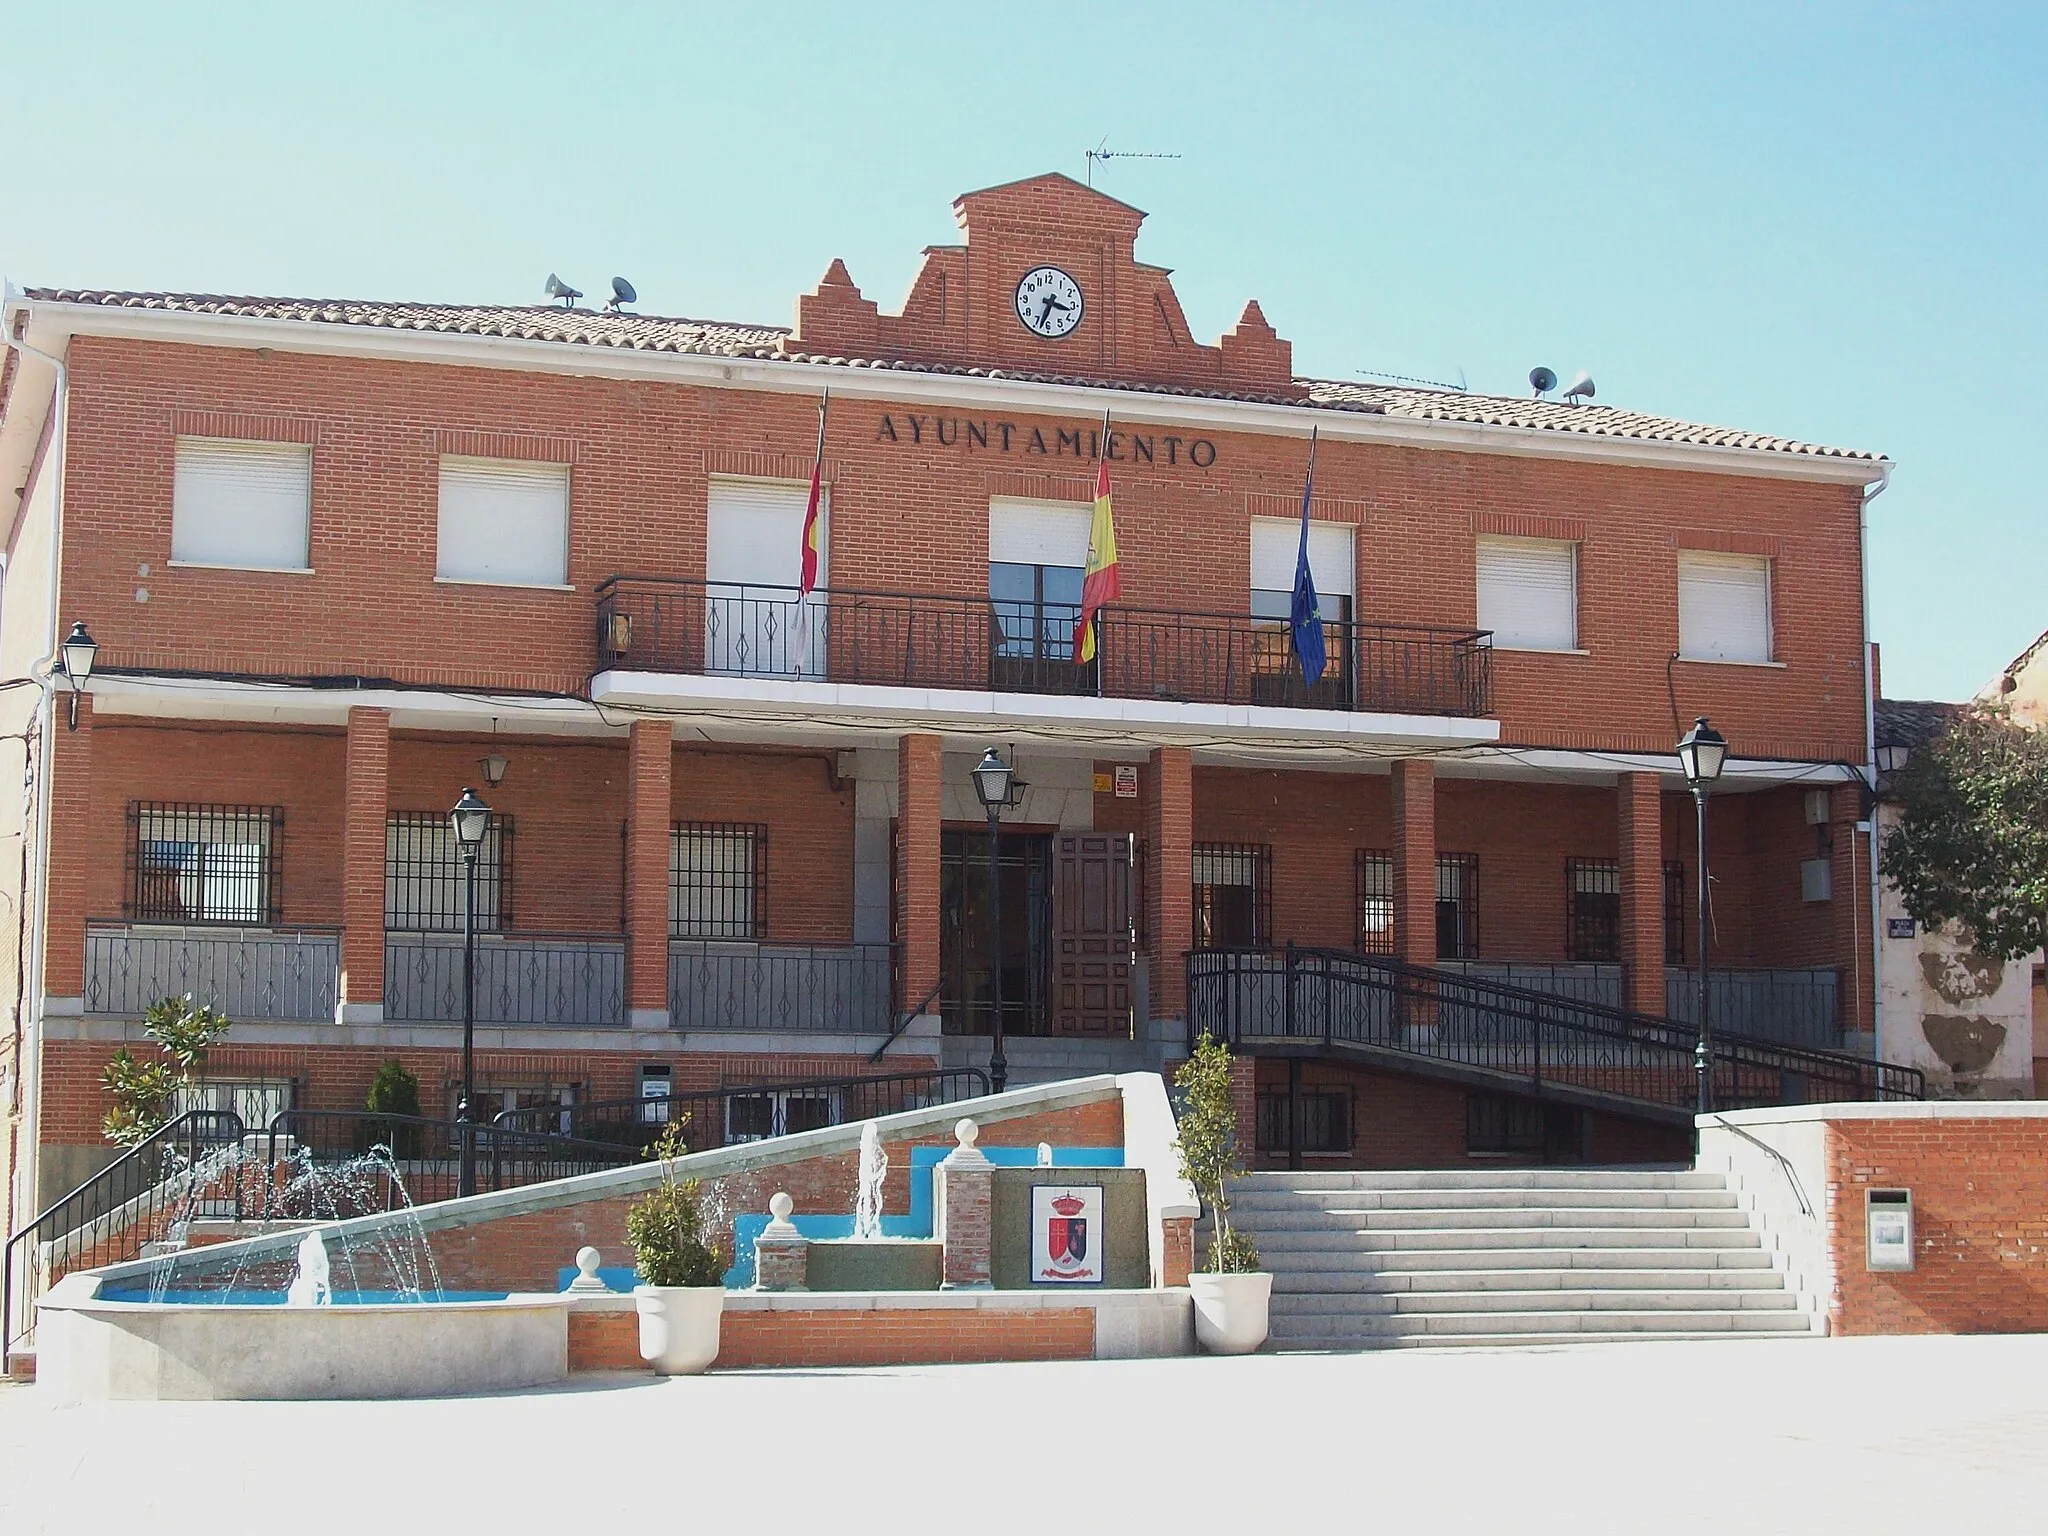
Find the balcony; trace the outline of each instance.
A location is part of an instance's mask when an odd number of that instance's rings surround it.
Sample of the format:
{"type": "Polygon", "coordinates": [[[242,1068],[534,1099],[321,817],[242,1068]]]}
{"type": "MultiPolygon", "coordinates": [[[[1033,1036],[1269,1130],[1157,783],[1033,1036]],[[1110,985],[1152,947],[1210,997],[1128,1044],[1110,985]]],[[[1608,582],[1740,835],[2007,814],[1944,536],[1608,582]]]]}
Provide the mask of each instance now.
{"type": "MultiPolygon", "coordinates": [[[[475,1021],[486,1027],[623,1027],[626,995],[624,940],[570,935],[478,935],[475,980],[475,1021]]],[[[387,932],[385,944],[385,1018],[388,1023],[458,1023],[462,1020],[463,942],[459,933],[387,932]]]]}
{"type": "Polygon", "coordinates": [[[1084,667],[1070,661],[1074,608],[995,602],[983,596],[822,589],[803,600],[795,588],[614,576],[598,586],[598,668],[883,686],[1476,718],[1492,710],[1490,634],[1482,631],[1354,622],[1324,624],[1329,671],[1314,688],[1303,684],[1284,625],[1247,616],[1115,606],[1101,613],[1097,659],[1084,667]]]}
{"type": "Polygon", "coordinates": [[[670,943],[669,1002],[672,1026],[685,1031],[791,1031],[818,1034],[884,1035],[893,1023],[893,950],[888,944],[782,945],[710,940],[675,940],[670,943]]]}
{"type": "Polygon", "coordinates": [[[107,922],[89,924],[86,931],[83,1008],[87,1014],[137,1019],[162,997],[191,995],[197,1005],[214,1007],[235,1021],[333,1021],[338,990],[339,934],[337,930],[200,925],[180,926],[107,922]]]}

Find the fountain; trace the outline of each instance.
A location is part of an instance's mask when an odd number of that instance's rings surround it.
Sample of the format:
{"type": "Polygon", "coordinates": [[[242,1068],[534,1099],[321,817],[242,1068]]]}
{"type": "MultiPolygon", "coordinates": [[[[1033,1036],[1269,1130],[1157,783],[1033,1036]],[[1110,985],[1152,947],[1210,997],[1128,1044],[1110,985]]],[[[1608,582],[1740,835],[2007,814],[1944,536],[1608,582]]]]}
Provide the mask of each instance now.
{"type": "Polygon", "coordinates": [[[287,1289],[285,1304],[290,1307],[307,1307],[331,1305],[333,1300],[328,1255],[321,1233],[316,1229],[306,1234],[297,1248],[297,1271],[287,1289]]]}
{"type": "Polygon", "coordinates": [[[860,1141],[853,1237],[857,1241],[869,1242],[879,1240],[882,1235],[881,1222],[882,1188],[888,1167],[887,1156],[881,1145],[878,1127],[872,1120],[863,1125],[860,1141]]]}

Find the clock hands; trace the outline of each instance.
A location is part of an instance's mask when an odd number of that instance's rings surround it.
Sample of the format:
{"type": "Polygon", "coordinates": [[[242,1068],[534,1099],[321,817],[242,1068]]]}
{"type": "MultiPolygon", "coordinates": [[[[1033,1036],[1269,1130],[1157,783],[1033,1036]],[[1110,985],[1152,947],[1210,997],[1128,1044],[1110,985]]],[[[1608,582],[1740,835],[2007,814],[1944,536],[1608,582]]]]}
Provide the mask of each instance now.
{"type": "Polygon", "coordinates": [[[1049,293],[1045,296],[1038,323],[1041,330],[1049,324],[1051,314],[1054,310],[1071,311],[1073,307],[1058,299],[1056,295],[1049,293]]]}

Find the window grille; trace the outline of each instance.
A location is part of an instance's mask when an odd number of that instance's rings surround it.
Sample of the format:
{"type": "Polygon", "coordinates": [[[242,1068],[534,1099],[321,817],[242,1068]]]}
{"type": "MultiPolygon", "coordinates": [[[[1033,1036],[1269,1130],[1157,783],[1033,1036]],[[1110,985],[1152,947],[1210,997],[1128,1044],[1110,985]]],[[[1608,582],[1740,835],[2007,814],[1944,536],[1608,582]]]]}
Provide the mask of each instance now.
{"type": "Polygon", "coordinates": [[[1619,959],[1620,915],[1619,867],[1616,860],[1569,858],[1565,864],[1567,912],[1566,957],[1572,961],[1609,962],[1619,959]]]}
{"type": "Polygon", "coordinates": [[[758,939],[766,936],[766,872],[767,826],[751,824],[685,822],[672,826],[670,845],[670,932],[675,937],[717,939],[758,939]]]}
{"type": "Polygon", "coordinates": [[[823,1093],[800,1090],[731,1095],[726,1101],[726,1144],[741,1143],[831,1126],[836,1123],[831,1096],[823,1093]]]}
{"type": "MultiPolygon", "coordinates": [[[[465,909],[464,869],[448,815],[440,812],[395,812],[387,817],[385,924],[387,929],[405,931],[461,931],[465,909]]],[[[513,818],[495,812],[476,858],[476,925],[479,931],[494,931],[510,926],[512,919],[513,818]]]]}
{"type": "Polygon", "coordinates": [[[1437,953],[1443,959],[1477,959],[1479,952],[1478,860],[1473,854],[1440,854],[1437,860],[1437,953]]]}
{"type": "Polygon", "coordinates": [[[1391,854],[1383,851],[1358,850],[1355,856],[1355,912],[1358,950],[1362,953],[1393,953],[1395,949],[1395,920],[1396,908],[1391,854]]]}
{"type": "Polygon", "coordinates": [[[1467,1096],[1466,1148],[1468,1155],[1489,1156],[1513,1155],[1540,1158],[1548,1162],[1573,1162],[1583,1157],[1585,1127],[1583,1113],[1569,1107],[1546,1104],[1536,1100],[1475,1092],[1467,1096]]]}
{"type": "MultiPolygon", "coordinates": [[[[1315,1089],[1300,1093],[1302,1117],[1302,1151],[1308,1154],[1335,1155],[1347,1154],[1353,1150],[1353,1094],[1348,1090],[1315,1089]]],[[[1262,1092],[1256,1096],[1256,1150],[1263,1154],[1286,1154],[1292,1150],[1290,1096],[1284,1091],[1262,1092]]]]}
{"type": "Polygon", "coordinates": [[[1192,851],[1193,882],[1194,948],[1261,948],[1271,943],[1271,848],[1267,845],[1196,843],[1192,851]]]}
{"type": "Polygon", "coordinates": [[[171,1107],[172,1116],[195,1110],[232,1112],[239,1117],[247,1131],[265,1129],[276,1115],[296,1108],[297,1080],[290,1078],[208,1076],[180,1088],[174,1096],[171,1107]]]}
{"type": "Polygon", "coordinates": [[[128,894],[125,915],[136,921],[182,923],[275,924],[281,917],[281,855],[283,816],[282,808],[131,802],[128,811],[128,894]]]}
{"type": "Polygon", "coordinates": [[[1663,873],[1664,895],[1664,934],[1665,960],[1668,965],[1684,965],[1686,957],[1685,936],[1685,870],[1682,862],[1672,861],[1665,863],[1663,873]]]}

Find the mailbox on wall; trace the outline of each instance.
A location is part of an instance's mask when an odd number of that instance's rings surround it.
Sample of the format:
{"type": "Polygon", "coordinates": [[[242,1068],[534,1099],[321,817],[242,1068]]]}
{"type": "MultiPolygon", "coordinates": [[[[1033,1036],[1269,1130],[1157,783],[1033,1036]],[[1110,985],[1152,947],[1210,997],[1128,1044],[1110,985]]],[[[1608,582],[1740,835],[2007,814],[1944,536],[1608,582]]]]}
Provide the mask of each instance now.
{"type": "Polygon", "coordinates": [[[1912,1198],[1910,1190],[1873,1188],[1866,1191],[1866,1250],[1867,1268],[1872,1271],[1904,1271],[1913,1269],[1915,1263],[1912,1198]]]}

